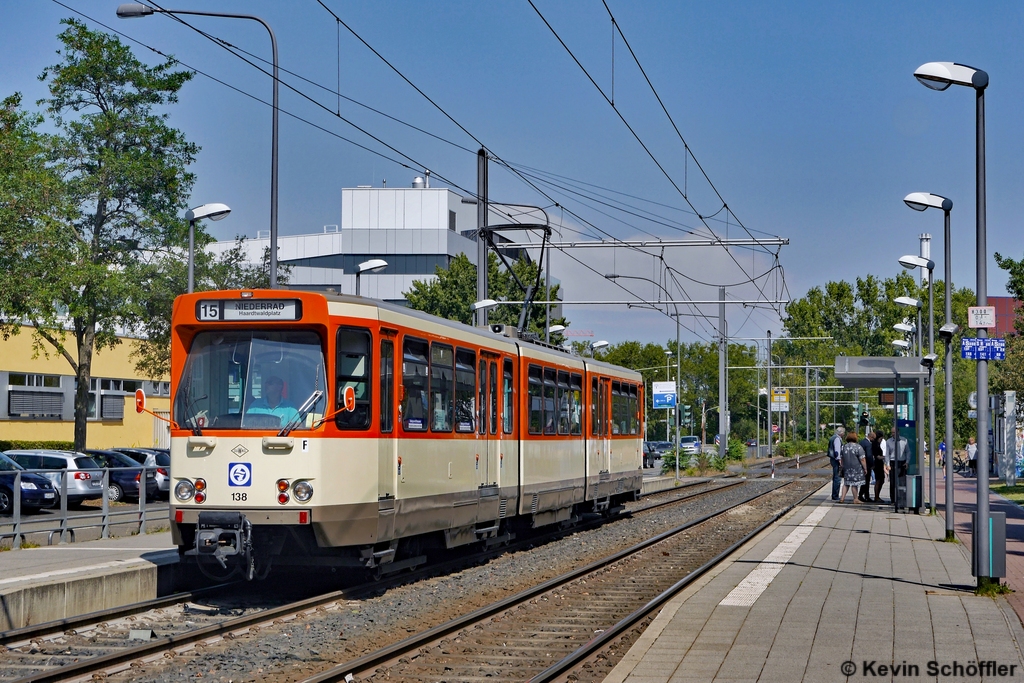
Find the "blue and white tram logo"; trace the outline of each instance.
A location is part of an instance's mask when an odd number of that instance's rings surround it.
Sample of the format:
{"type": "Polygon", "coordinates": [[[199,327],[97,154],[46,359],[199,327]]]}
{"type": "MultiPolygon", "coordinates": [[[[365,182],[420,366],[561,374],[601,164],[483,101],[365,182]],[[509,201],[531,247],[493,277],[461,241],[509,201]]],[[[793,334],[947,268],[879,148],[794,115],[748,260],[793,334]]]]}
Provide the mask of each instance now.
{"type": "Polygon", "coordinates": [[[247,487],[251,485],[252,471],[250,463],[231,463],[228,469],[228,480],[229,486],[242,487],[247,487]]]}

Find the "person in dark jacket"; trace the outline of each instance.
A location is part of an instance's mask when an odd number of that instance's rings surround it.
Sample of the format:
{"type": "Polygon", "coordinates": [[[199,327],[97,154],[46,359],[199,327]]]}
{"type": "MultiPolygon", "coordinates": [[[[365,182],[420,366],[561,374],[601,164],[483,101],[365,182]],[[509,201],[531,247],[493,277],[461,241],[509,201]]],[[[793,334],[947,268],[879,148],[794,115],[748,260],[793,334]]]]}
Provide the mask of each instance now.
{"type": "Polygon", "coordinates": [[[864,449],[866,465],[865,472],[865,483],[861,486],[858,496],[859,500],[866,503],[872,502],[870,493],[871,479],[871,475],[873,471],[874,465],[872,442],[871,440],[875,434],[874,432],[869,432],[859,442],[860,446],[864,449]]]}
{"type": "Polygon", "coordinates": [[[885,458],[885,441],[884,436],[881,432],[875,431],[872,441],[872,454],[874,461],[874,473],[875,477],[874,498],[875,503],[881,502],[880,496],[880,492],[885,481],[888,468],[885,458]]]}

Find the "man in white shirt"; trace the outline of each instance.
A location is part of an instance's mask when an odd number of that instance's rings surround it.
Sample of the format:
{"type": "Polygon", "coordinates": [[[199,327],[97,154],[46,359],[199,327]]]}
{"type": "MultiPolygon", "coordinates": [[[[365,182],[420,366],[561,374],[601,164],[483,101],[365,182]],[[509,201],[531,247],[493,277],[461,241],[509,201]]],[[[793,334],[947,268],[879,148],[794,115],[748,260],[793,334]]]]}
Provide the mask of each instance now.
{"type": "Polygon", "coordinates": [[[890,468],[890,493],[893,504],[898,510],[897,486],[901,477],[905,479],[908,470],[907,461],[907,457],[908,443],[906,437],[899,437],[898,448],[893,436],[885,442],[885,459],[890,468]]]}
{"type": "Polygon", "coordinates": [[[837,426],[834,434],[829,440],[827,452],[832,468],[833,478],[831,499],[838,502],[841,482],[841,452],[844,441],[845,433],[845,428],[841,426],[837,426]]]}

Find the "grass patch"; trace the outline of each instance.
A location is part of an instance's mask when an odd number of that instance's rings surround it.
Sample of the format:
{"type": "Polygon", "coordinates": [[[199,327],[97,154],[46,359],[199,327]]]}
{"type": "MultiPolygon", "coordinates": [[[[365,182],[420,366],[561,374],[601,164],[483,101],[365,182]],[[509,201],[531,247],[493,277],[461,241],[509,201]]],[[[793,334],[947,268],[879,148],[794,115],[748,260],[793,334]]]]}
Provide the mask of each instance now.
{"type": "Polygon", "coordinates": [[[1016,592],[1007,585],[1000,582],[996,579],[994,579],[980,585],[975,590],[975,594],[981,596],[996,597],[994,596],[1008,594],[1016,592]]]}
{"type": "Polygon", "coordinates": [[[1000,482],[990,484],[990,490],[995,493],[1019,505],[1024,505],[1024,485],[1018,484],[1013,486],[1009,486],[1000,482]]]}

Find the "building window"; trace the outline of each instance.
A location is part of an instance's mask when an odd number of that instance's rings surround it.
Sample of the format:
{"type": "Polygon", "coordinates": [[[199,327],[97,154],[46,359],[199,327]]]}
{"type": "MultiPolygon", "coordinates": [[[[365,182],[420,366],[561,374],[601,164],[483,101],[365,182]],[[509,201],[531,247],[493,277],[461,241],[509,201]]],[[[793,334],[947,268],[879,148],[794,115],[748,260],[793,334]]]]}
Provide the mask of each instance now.
{"type": "Polygon", "coordinates": [[[448,211],[448,227],[450,231],[457,231],[457,214],[453,211],[448,211]]]}
{"type": "Polygon", "coordinates": [[[61,377],[56,375],[50,375],[19,373],[10,373],[8,382],[9,386],[30,387],[60,388],[61,384],[61,377]]]}

